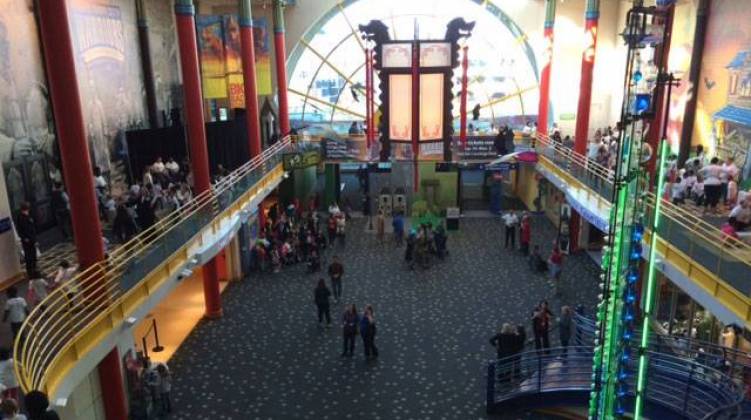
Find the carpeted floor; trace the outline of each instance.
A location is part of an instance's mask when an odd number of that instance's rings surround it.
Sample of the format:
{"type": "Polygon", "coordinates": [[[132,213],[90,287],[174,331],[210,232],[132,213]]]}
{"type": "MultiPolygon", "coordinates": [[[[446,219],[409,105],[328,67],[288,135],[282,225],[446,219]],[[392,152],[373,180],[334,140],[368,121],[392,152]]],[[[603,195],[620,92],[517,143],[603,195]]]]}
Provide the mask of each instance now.
{"type": "MultiPolygon", "coordinates": [[[[305,274],[303,265],[287,267],[280,273],[256,275],[232,286],[223,294],[225,316],[219,321],[201,321],[169,363],[173,374],[173,419],[304,419],[396,419],[437,418],[456,419],[484,418],[485,362],[496,355],[487,341],[503,322],[522,323],[529,332],[531,308],[541,299],[548,298],[557,315],[562,299],[554,299],[549,279],[530,273],[525,260],[517,251],[503,250],[499,219],[462,219],[459,232],[449,232],[449,257],[426,270],[408,271],[403,262],[403,248],[377,244],[374,236],[364,233],[365,221],[360,219],[349,224],[346,248],[336,250],[345,267],[343,303],[332,305],[332,315],[338,320],[344,303],[355,302],[360,310],[367,302],[374,305],[378,326],[377,344],[381,356],[376,362],[366,362],[359,337],[353,358],[341,358],[341,330],[337,327],[327,330],[318,327],[312,291],[319,276],[305,274]]],[[[583,303],[591,311],[597,295],[597,267],[584,252],[565,260],[563,304],[583,303]]],[[[541,244],[546,258],[556,231],[543,217],[536,217],[533,222],[533,243],[541,244]]],[[[543,418],[535,414],[521,413],[510,418],[543,418]]]]}

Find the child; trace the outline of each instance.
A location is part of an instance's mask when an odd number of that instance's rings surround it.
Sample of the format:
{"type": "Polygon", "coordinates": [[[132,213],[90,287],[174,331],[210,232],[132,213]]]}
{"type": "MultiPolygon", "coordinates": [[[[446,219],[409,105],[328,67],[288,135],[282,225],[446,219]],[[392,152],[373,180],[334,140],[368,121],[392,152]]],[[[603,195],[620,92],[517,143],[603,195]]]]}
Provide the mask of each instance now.
{"type": "Polygon", "coordinates": [[[695,202],[697,206],[703,206],[705,198],[704,195],[704,184],[702,178],[698,178],[694,184],[692,190],[693,197],[695,202]]]}
{"type": "Polygon", "coordinates": [[[682,177],[677,177],[675,183],[673,183],[671,191],[671,196],[673,204],[683,204],[685,187],[685,182],[680,178],[682,177]]]}
{"type": "Polygon", "coordinates": [[[0,411],[2,411],[2,420],[27,420],[26,416],[22,414],[19,414],[19,408],[16,399],[12,398],[9,398],[2,401],[0,405],[0,411]]]}
{"type": "Polygon", "coordinates": [[[1,394],[3,399],[18,399],[19,395],[19,386],[15,374],[15,363],[11,356],[10,350],[7,348],[0,348],[0,384],[6,388],[1,394]]]}
{"type": "Polygon", "coordinates": [[[543,273],[547,271],[547,266],[546,262],[542,258],[539,245],[535,245],[531,254],[528,259],[528,263],[531,270],[537,273],[543,273]]]}
{"type": "Polygon", "coordinates": [[[22,297],[18,297],[18,292],[15,286],[11,286],[6,292],[7,297],[3,319],[3,322],[10,322],[13,339],[17,336],[23,322],[26,318],[29,312],[26,300],[22,297]]]}

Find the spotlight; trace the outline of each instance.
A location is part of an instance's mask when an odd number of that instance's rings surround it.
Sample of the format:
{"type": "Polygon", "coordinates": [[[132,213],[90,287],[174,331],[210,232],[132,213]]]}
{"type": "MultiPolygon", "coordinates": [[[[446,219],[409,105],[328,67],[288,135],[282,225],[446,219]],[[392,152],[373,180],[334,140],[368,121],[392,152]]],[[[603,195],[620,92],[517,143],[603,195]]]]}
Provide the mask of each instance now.
{"type": "Polygon", "coordinates": [[[289,174],[288,172],[284,172],[283,177],[284,179],[288,179],[289,178],[289,174]]]}

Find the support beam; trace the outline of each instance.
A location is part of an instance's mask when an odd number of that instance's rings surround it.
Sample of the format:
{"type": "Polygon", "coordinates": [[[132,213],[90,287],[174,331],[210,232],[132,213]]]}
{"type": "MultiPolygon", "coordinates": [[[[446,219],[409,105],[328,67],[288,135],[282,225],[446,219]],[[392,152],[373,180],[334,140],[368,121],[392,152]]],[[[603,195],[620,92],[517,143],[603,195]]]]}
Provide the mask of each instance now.
{"type": "Polygon", "coordinates": [[[144,0],[136,0],[137,21],[139,46],[143,77],[144,88],[146,97],[146,105],[150,128],[157,128],[160,126],[158,118],[158,109],[156,97],[155,79],[151,57],[148,23],[144,0]]]}
{"type": "Polygon", "coordinates": [[[274,38],[278,95],[279,121],[281,136],[283,137],[289,134],[291,130],[290,127],[287,92],[286,50],[285,41],[285,35],[284,12],[285,0],[274,0],[274,38]]]}
{"type": "Polygon", "coordinates": [[[678,167],[684,167],[685,163],[689,158],[695,122],[698,94],[701,82],[701,65],[704,51],[705,41],[710,11],[710,0],[699,0],[695,28],[691,61],[688,78],[689,98],[685,106],[682,129],[679,146],[678,167]]]}
{"type": "MultiPolygon", "coordinates": [[[[187,130],[189,142],[190,159],[194,182],[194,188],[197,195],[211,189],[208,154],[203,113],[202,93],[198,57],[195,24],[195,10],[192,0],[176,0],[175,7],[181,67],[183,81],[187,130]]],[[[206,308],[205,315],[208,319],[221,317],[222,313],[218,275],[218,266],[215,257],[202,267],[205,304],[206,308]]]]}
{"type": "Polygon", "coordinates": [[[261,143],[260,122],[258,102],[253,32],[252,27],[251,0],[240,0],[239,8],[240,12],[239,17],[239,21],[241,41],[243,73],[247,131],[250,155],[251,159],[261,154],[261,143]]]}
{"type": "MultiPolygon", "coordinates": [[[[46,0],[37,3],[40,25],[40,30],[49,87],[63,172],[70,201],[73,230],[79,266],[82,270],[104,259],[104,248],[95,193],[92,170],[76,73],[71,34],[65,0],[46,0]]],[[[98,365],[98,370],[106,418],[113,420],[127,420],[127,409],[119,353],[115,346],[98,365]]]]}
{"type": "Polygon", "coordinates": [[[547,135],[549,122],[548,119],[550,82],[550,78],[553,59],[554,31],[556,0],[546,0],[546,15],[544,25],[544,48],[543,59],[540,83],[540,90],[538,111],[537,132],[542,135],[547,135]]]}

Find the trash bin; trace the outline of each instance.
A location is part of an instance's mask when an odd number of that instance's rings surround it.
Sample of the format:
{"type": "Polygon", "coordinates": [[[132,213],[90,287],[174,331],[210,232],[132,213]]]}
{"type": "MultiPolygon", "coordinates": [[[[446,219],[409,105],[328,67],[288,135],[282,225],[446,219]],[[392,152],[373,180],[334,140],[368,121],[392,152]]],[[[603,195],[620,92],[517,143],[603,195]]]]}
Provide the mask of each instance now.
{"type": "Polygon", "coordinates": [[[452,208],[446,208],[446,226],[447,230],[458,230],[459,228],[460,211],[459,208],[454,207],[452,208]]]}

